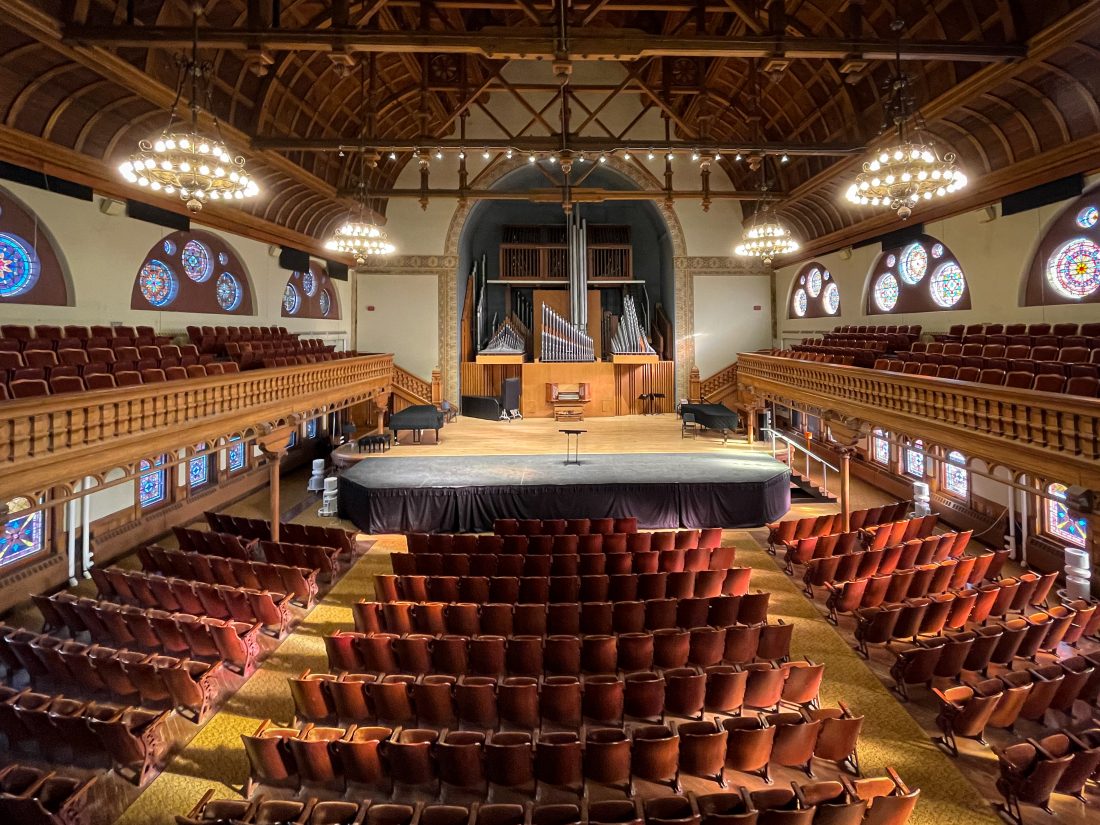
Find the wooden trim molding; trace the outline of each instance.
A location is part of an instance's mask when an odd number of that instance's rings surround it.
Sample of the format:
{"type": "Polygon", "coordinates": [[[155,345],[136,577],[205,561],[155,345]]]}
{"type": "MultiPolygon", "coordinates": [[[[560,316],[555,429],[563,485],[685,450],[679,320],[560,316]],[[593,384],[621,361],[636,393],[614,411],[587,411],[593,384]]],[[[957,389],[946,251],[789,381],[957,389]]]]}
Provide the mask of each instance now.
{"type": "Polygon", "coordinates": [[[949,448],[965,444],[967,455],[1043,478],[1053,477],[1094,490],[1100,489],[1100,400],[1015,389],[754,354],[740,354],[738,362],[738,381],[741,387],[759,396],[820,407],[823,418],[853,418],[949,448]]]}

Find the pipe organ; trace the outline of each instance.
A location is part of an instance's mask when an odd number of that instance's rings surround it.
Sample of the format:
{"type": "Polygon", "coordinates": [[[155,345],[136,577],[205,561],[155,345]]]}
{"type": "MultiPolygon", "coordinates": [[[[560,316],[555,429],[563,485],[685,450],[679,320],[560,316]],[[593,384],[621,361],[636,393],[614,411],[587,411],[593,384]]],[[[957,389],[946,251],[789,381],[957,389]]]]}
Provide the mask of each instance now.
{"type": "Polygon", "coordinates": [[[545,362],[590,362],[595,360],[594,347],[592,338],[557,313],[547,305],[542,304],[542,315],[541,360],[545,362]]]}

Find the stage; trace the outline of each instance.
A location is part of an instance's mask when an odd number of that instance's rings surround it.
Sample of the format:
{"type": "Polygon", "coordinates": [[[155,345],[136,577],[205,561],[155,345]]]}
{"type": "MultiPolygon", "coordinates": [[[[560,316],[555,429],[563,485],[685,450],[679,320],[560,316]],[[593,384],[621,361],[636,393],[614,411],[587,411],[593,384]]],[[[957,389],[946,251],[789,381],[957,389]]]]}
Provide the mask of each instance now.
{"type": "Polygon", "coordinates": [[[636,516],[645,528],[706,527],[740,528],[760,525],[784,515],[790,507],[789,468],[769,456],[750,453],[676,453],[584,454],[582,443],[581,464],[565,466],[563,455],[423,456],[361,461],[339,477],[339,513],[363,530],[372,534],[414,531],[458,532],[491,530],[494,518],[612,517],[636,516]]]}

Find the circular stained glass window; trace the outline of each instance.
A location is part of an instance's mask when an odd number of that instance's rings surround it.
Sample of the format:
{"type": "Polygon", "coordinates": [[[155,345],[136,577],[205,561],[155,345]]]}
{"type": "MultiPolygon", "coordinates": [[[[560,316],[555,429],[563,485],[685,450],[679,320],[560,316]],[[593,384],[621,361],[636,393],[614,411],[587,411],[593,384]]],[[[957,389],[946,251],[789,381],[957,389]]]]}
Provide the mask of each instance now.
{"type": "Polygon", "coordinates": [[[806,314],[808,303],[808,298],[805,290],[800,288],[794,293],[794,310],[797,316],[802,317],[806,314]]]}
{"type": "Polygon", "coordinates": [[[903,251],[899,271],[902,280],[909,284],[917,284],[922,280],[927,271],[928,255],[924,247],[918,243],[913,243],[903,251]]]}
{"type": "Polygon", "coordinates": [[[184,246],[181,255],[181,260],[184,271],[188,278],[199,283],[207,281],[211,277],[213,270],[213,259],[209,248],[204,244],[196,240],[190,240],[184,246]]]}
{"type": "Polygon", "coordinates": [[[148,262],[142,269],[139,276],[140,289],[147,302],[156,307],[163,307],[169,305],[177,297],[179,284],[176,275],[164,262],[154,259],[148,262]]]}
{"type": "Polygon", "coordinates": [[[237,279],[229,273],[221,273],[218,278],[216,284],[216,292],[217,300],[222,309],[228,312],[233,312],[239,308],[242,298],[242,292],[240,284],[237,279]]]}
{"type": "Polygon", "coordinates": [[[228,265],[229,261],[228,255],[224,252],[220,252],[218,255],[218,260],[220,265],[224,266],[228,265]]]}
{"type": "Polygon", "coordinates": [[[296,314],[300,306],[300,296],[298,291],[293,284],[288,283],[285,288],[283,299],[283,308],[289,314],[296,314]]]}
{"type": "Polygon", "coordinates": [[[170,256],[175,254],[177,248],[176,245],[173,241],[167,239],[163,241],[162,246],[165,254],[170,256]]]}
{"type": "Polygon", "coordinates": [[[831,282],[825,286],[823,297],[823,301],[826,312],[830,315],[836,315],[840,306],[840,295],[838,286],[831,282]]]}
{"type": "Polygon", "coordinates": [[[952,260],[939,266],[932,275],[929,286],[931,295],[936,304],[942,307],[947,308],[954,306],[962,298],[965,288],[965,279],[959,266],[952,260]]]}
{"type": "Polygon", "coordinates": [[[1088,239],[1078,238],[1068,242],[1058,249],[1048,262],[1046,275],[1049,284],[1062,295],[1069,298],[1080,298],[1090,295],[1100,287],[1100,247],[1088,239]]]}
{"type": "Polygon", "coordinates": [[[816,298],[820,294],[823,280],[821,271],[816,267],[808,273],[807,289],[810,296],[816,298]]]}
{"type": "Polygon", "coordinates": [[[1076,220],[1077,224],[1081,227],[1087,229],[1091,228],[1096,225],[1100,217],[1100,211],[1094,206],[1088,206],[1077,215],[1076,220]]]}
{"type": "Polygon", "coordinates": [[[938,259],[942,257],[944,253],[944,248],[942,244],[938,243],[932,245],[931,254],[934,259],[938,259]]]}
{"type": "Polygon", "coordinates": [[[897,279],[891,273],[884,273],[877,281],[874,287],[874,299],[876,304],[879,309],[885,312],[892,311],[897,304],[899,293],[899,284],[897,279]]]}
{"type": "Polygon", "coordinates": [[[13,298],[24,294],[34,287],[38,279],[40,271],[40,264],[38,256],[34,249],[20,238],[14,235],[0,233],[0,298],[13,298]]]}
{"type": "Polygon", "coordinates": [[[322,290],[318,299],[321,312],[323,316],[327,317],[330,313],[332,306],[331,296],[327,290],[322,290]]]}
{"type": "Polygon", "coordinates": [[[889,254],[886,259],[885,263],[887,267],[892,267],[896,264],[897,260],[895,255],[889,254]]]}
{"type": "Polygon", "coordinates": [[[311,297],[315,294],[317,285],[314,275],[311,271],[307,271],[302,274],[302,286],[303,290],[307,296],[311,297]]]}

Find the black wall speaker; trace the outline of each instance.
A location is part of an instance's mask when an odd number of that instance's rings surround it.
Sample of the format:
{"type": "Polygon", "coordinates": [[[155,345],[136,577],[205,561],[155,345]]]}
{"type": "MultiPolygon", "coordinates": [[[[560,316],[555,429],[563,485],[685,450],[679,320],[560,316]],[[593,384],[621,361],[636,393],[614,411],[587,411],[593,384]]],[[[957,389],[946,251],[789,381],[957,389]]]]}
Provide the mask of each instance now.
{"type": "Polygon", "coordinates": [[[349,268],[346,264],[326,259],[325,263],[330,278],[336,280],[349,281],[349,268]]]}
{"type": "Polygon", "coordinates": [[[290,271],[305,272],[309,270],[309,254],[303,251],[295,249],[290,247],[282,246],[279,257],[279,266],[290,271]]]}
{"type": "Polygon", "coordinates": [[[0,161],[0,177],[14,182],[86,201],[93,201],[93,190],[89,187],[10,163],[0,161]]]}
{"type": "Polygon", "coordinates": [[[186,231],[190,230],[190,221],[187,216],[166,210],[137,201],[127,200],[126,205],[126,215],[131,218],[155,224],[175,230],[186,231]]]}
{"type": "Polygon", "coordinates": [[[1077,197],[1083,192],[1084,180],[1082,175],[1078,174],[1045,183],[1017,193],[1002,198],[1002,215],[1006,216],[1035,209],[1042,206],[1077,197]]]}

